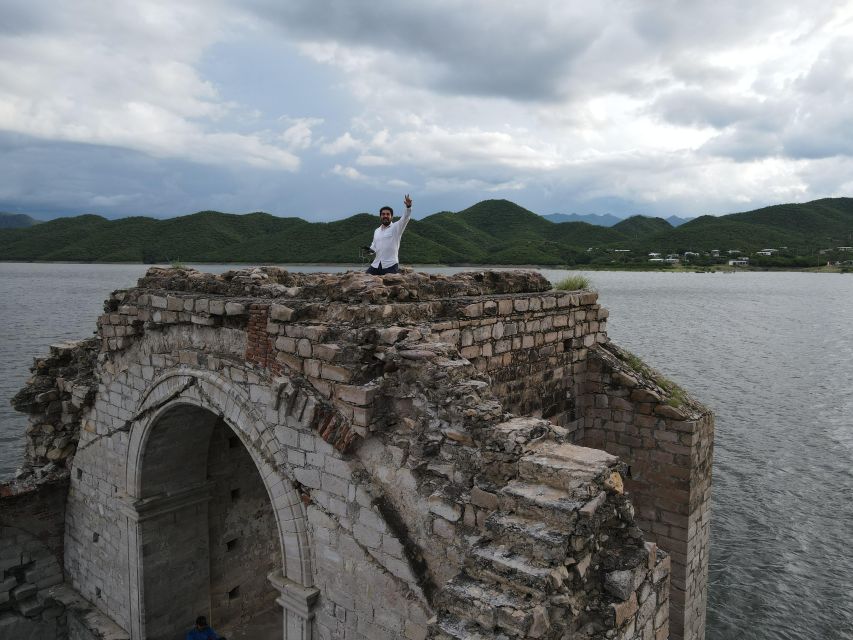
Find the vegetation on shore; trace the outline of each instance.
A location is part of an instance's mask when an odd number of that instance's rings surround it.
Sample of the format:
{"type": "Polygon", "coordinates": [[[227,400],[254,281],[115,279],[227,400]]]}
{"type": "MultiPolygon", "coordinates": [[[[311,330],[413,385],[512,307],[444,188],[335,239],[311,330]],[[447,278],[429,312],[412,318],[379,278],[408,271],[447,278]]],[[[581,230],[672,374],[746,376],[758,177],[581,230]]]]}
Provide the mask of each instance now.
{"type": "MultiPolygon", "coordinates": [[[[853,198],[830,198],[803,204],[782,205],[719,217],[703,216],[674,228],[664,219],[634,216],[607,228],[580,222],[554,223],[507,200],[486,200],[460,212],[441,212],[410,222],[403,240],[400,257],[408,264],[532,265],[597,269],[662,269],[717,270],[733,256],[750,255],[750,268],[769,269],[813,268],[853,260],[853,254],[837,248],[853,245],[853,198]],[[678,265],[649,262],[652,251],[663,256],[677,255],[678,265]],[[773,247],[773,255],[756,257],[755,252],[773,247]]],[[[206,211],[168,219],[130,217],[111,221],[96,215],[61,218],[27,227],[0,229],[0,260],[167,263],[173,260],[190,262],[305,263],[362,263],[361,247],[368,242],[377,223],[376,215],[363,213],[330,223],[310,223],[297,217],[283,218],[261,213],[238,215],[206,211]]]]}

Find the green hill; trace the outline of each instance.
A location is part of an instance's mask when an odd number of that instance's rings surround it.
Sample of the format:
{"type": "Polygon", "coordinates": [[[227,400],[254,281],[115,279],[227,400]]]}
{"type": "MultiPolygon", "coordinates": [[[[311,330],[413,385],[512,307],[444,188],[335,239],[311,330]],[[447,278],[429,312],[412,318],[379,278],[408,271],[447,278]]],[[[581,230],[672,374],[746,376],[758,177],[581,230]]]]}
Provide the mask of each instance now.
{"type": "Polygon", "coordinates": [[[25,214],[16,214],[5,212],[0,212],[0,229],[21,228],[32,226],[39,223],[39,221],[25,214]]]}
{"type": "Polygon", "coordinates": [[[612,228],[634,240],[648,237],[660,233],[664,233],[673,229],[672,225],[664,219],[636,215],[615,224],[612,228]]]}
{"type": "MultiPolygon", "coordinates": [[[[770,247],[787,247],[792,255],[814,255],[818,248],[853,244],[853,198],[833,198],[801,204],[780,205],[720,217],[702,216],[674,228],[664,219],[635,216],[608,228],[581,222],[554,223],[507,200],[486,200],[459,212],[443,211],[409,223],[401,248],[401,259],[407,263],[530,264],[551,265],[611,263],[618,254],[620,262],[642,262],[647,251],[676,252],[738,249],[748,252],[770,247]],[[631,249],[630,253],[613,254],[613,249],[631,249]]],[[[0,229],[0,259],[26,261],[149,262],[185,261],[309,263],[313,262],[352,263],[360,261],[360,247],[370,243],[378,217],[364,213],[329,223],[310,223],[298,217],[282,218],[263,213],[239,215],[204,210],[194,214],[162,220],[138,216],[111,221],[96,215],[61,218],[27,227],[0,229]]]]}

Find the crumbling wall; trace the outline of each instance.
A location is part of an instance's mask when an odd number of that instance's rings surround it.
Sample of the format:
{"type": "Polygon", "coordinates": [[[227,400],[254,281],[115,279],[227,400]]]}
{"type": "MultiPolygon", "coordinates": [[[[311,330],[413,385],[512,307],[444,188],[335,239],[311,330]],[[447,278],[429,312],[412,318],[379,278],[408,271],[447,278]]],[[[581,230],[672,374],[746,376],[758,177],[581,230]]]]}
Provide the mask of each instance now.
{"type": "MultiPolygon", "coordinates": [[[[409,625],[425,629],[429,609],[405,557],[402,544],[380,515],[365,470],[334,447],[346,448],[349,422],[301,378],[272,375],[246,359],[247,337],[243,331],[248,313],[231,314],[223,327],[150,321],[131,339],[126,332],[121,343],[105,338],[108,356],[101,367],[102,385],[91,410],[85,415],[69,500],[68,555],[69,576],[75,588],[90,598],[125,628],[132,628],[138,615],[127,595],[134,592],[133,576],[146,568],[132,565],[126,549],[92,548],[91,535],[112,520],[125,540],[133,529],[125,513],[130,438],[137,422],[150,414],[145,398],[157,397],[156,407],[205,402],[210,411],[229,417],[228,426],[246,449],[272,462],[276,475],[261,474],[273,500],[283,484],[298,495],[305,522],[283,523],[303,531],[310,525],[313,543],[302,551],[285,546],[287,565],[303,565],[312,588],[323,592],[311,614],[320,637],[395,638],[409,625]],[[173,372],[179,381],[175,389],[161,393],[151,389],[173,372]],[[260,421],[250,421],[242,409],[231,412],[237,401],[256,408],[260,421]],[[222,381],[222,390],[205,390],[208,375],[222,381]]],[[[138,316],[158,312],[123,303],[120,322],[132,323],[138,316]]],[[[265,579],[268,567],[260,562],[245,567],[265,579]]],[[[212,456],[210,473],[229,471],[212,456]]],[[[198,611],[185,613],[190,622],[198,611]]]]}
{"type": "Polygon", "coordinates": [[[507,411],[520,415],[529,415],[547,418],[556,424],[574,429],[580,427],[575,409],[574,382],[590,347],[606,340],[606,320],[608,313],[597,304],[597,295],[592,292],[570,292],[561,294],[551,293],[526,296],[496,296],[490,300],[472,302],[462,308],[462,317],[434,323],[431,328],[440,340],[454,345],[479,370],[487,374],[492,391],[507,411]]]}
{"type": "Polygon", "coordinates": [[[670,624],[672,638],[700,639],[704,636],[710,532],[710,492],[711,488],[714,426],[713,415],[681,389],[632,355],[613,345],[598,347],[591,355],[580,401],[585,421],[582,443],[617,455],[631,467],[626,484],[638,508],[638,522],[649,540],[656,542],[670,554],[672,563],[672,600],[670,624]]]}
{"type": "Polygon", "coordinates": [[[31,369],[32,375],[25,386],[10,402],[19,411],[29,414],[29,425],[26,431],[25,461],[17,477],[24,478],[34,474],[39,477],[70,468],[79,436],[81,411],[91,403],[97,385],[94,373],[96,356],[99,344],[97,338],[50,345],[48,356],[35,359],[31,369]]]}
{"type": "Polygon", "coordinates": [[[13,483],[0,485],[0,638],[59,640],[66,638],[65,607],[51,596],[50,588],[63,582],[62,559],[62,531],[64,522],[65,496],[68,487],[67,478],[55,478],[37,485],[33,483],[13,483]]]}
{"type": "MultiPolygon", "coordinates": [[[[72,587],[135,637],[141,636],[145,610],[146,559],[157,539],[139,523],[150,513],[205,503],[204,521],[245,517],[231,502],[232,478],[253,471],[247,463],[233,467],[219,458],[224,442],[236,436],[261,478],[281,543],[281,568],[269,573],[269,584],[281,593],[286,637],[411,638],[514,637],[643,638],[667,636],[670,556],[645,543],[632,504],[621,488],[629,468],[615,457],[572,444],[617,441],[605,434],[644,412],[643,400],[616,390],[601,354],[607,353],[606,316],[594,293],[553,291],[539,274],[481,272],[447,277],[404,272],[379,278],[362,274],[291,274],[275,268],[237,270],[218,277],[189,270],[152,268],[135,289],[113,293],[99,322],[98,390],[90,407],[84,405],[68,501],[66,565],[72,587]],[[224,431],[204,447],[212,453],[197,471],[213,479],[180,490],[183,469],[164,460],[153,481],[139,480],[146,456],[157,456],[156,442],[168,444],[169,425],[161,416],[188,405],[220,421],[224,431]],[[627,404],[606,417],[600,412],[617,395],[627,404]],[[549,418],[514,417],[511,411],[549,418]],[[164,438],[146,441],[152,429],[164,438]]],[[[212,569],[225,558],[226,526],[207,531],[212,569]]],[[[255,552],[245,562],[255,573],[266,573],[255,552]]],[[[692,572],[707,556],[677,568],[692,572]]],[[[689,579],[704,585],[701,566],[689,579]]],[[[655,490],[636,494],[651,501],[655,490]]]]}

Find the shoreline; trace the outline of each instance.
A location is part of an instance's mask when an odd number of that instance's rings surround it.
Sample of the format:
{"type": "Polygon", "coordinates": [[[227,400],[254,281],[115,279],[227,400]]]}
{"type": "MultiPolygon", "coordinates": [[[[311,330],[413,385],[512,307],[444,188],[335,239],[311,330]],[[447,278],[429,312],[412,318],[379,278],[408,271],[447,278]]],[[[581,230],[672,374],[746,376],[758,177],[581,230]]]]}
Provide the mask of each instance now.
{"type": "MultiPolygon", "coordinates": [[[[599,271],[662,273],[754,273],[762,272],[805,273],[853,273],[853,268],[834,266],[792,268],[750,267],[735,267],[728,265],[696,266],[675,266],[651,267],[643,265],[631,266],[599,265],[558,265],[512,264],[444,263],[413,263],[403,266],[415,269],[420,268],[460,268],[483,269],[544,269],[562,271],[594,272],[599,271]]],[[[315,263],[239,262],[189,261],[183,265],[232,265],[236,267],[255,266],[273,266],[285,268],[293,266],[328,267],[359,269],[366,268],[366,264],[319,262],[315,263]]],[[[149,267],[173,266],[165,263],[69,261],[8,260],[0,259],[0,264],[62,264],[85,265],[137,265],[149,267]]]]}

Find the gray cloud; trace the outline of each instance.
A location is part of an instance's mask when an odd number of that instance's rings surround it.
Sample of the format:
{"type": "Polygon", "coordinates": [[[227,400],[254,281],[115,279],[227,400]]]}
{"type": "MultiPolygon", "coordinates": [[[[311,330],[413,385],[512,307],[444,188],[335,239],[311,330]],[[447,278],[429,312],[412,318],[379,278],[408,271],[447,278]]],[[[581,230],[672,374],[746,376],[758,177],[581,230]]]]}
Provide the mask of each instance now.
{"type": "Polygon", "coordinates": [[[403,3],[394,1],[190,0],[180,3],[152,0],[125,5],[88,0],[72,3],[8,0],[0,27],[0,131],[0,207],[168,215],[205,208],[256,209],[320,219],[366,209],[403,188],[419,194],[432,210],[460,208],[484,197],[509,197],[537,211],[620,205],[633,211],[688,214],[731,211],[770,202],[836,193],[850,183],[842,172],[819,173],[808,168],[852,157],[853,40],[842,1],[813,5],[783,0],[692,2],[517,3],[480,0],[403,3]],[[233,69],[217,74],[224,55],[233,69]]]}
{"type": "Polygon", "coordinates": [[[604,16],[589,7],[572,15],[549,9],[532,11],[527,7],[508,5],[497,7],[490,3],[474,2],[401,3],[390,0],[344,3],[323,0],[316,2],[254,2],[258,14],[275,21],[286,33],[311,41],[338,43],[376,53],[376,66],[400,83],[427,87],[446,93],[503,97],[513,99],[554,99],[561,94],[560,80],[584,51],[589,49],[604,25],[604,16]]]}
{"type": "Polygon", "coordinates": [[[722,129],[738,122],[756,118],[765,109],[757,100],[738,96],[715,96],[699,89],[686,89],[664,94],[651,105],[651,110],[658,113],[669,122],[680,125],[691,126],[708,126],[718,129],[722,129]]]}

